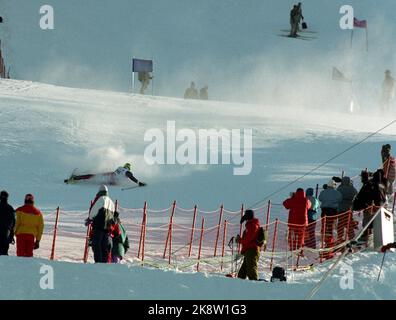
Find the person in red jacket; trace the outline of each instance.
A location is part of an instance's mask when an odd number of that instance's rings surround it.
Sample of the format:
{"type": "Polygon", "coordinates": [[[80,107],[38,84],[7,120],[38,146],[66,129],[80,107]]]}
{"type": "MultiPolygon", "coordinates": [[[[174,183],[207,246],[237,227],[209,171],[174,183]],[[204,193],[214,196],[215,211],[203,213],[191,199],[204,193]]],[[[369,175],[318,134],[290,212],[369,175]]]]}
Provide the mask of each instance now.
{"type": "Polygon", "coordinates": [[[303,246],[304,238],[304,234],[305,228],[308,224],[308,210],[312,206],[306,195],[304,189],[298,188],[296,192],[288,199],[283,202],[284,207],[289,210],[288,225],[289,230],[288,234],[288,238],[289,246],[290,250],[295,250],[299,249],[303,246]]]}
{"type": "Polygon", "coordinates": [[[244,255],[244,260],[242,265],[238,273],[238,278],[245,279],[247,277],[251,280],[258,280],[258,263],[260,255],[260,248],[257,242],[257,237],[259,232],[260,226],[259,220],[255,218],[253,210],[246,210],[244,215],[241,219],[240,223],[243,224],[246,220],[245,229],[241,238],[239,234],[236,241],[242,245],[241,254],[244,255]]]}

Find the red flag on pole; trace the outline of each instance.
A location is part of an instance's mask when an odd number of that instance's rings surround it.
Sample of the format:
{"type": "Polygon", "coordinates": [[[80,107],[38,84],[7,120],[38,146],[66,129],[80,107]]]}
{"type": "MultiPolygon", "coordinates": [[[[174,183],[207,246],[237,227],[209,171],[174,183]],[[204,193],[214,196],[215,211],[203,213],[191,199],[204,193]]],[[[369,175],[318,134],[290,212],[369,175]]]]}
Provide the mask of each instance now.
{"type": "Polygon", "coordinates": [[[367,28],[367,20],[359,20],[355,18],[354,19],[354,27],[361,28],[367,28]]]}

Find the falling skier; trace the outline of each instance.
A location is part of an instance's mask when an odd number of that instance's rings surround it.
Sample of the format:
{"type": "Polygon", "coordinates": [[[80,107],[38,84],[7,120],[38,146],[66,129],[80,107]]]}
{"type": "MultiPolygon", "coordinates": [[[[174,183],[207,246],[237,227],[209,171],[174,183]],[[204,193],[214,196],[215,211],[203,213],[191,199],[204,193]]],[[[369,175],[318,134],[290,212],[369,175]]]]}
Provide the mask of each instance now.
{"type": "Polygon", "coordinates": [[[76,175],[73,173],[69,179],[63,180],[67,184],[75,183],[81,181],[88,181],[95,182],[101,184],[106,183],[112,185],[117,185],[122,184],[122,181],[126,179],[129,181],[130,180],[137,184],[140,187],[146,186],[146,183],[140,181],[135,177],[131,171],[131,163],[127,163],[123,166],[118,168],[113,172],[98,174],[94,174],[76,175]]]}

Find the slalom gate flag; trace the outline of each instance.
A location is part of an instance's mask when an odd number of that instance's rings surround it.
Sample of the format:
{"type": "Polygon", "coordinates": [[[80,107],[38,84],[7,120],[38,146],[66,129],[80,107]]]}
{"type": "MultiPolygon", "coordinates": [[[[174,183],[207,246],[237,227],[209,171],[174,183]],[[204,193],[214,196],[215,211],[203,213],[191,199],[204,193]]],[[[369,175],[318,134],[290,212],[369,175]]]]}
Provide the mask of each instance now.
{"type": "Polygon", "coordinates": [[[354,27],[361,28],[367,28],[367,20],[359,20],[355,18],[354,19],[354,27]]]}
{"type": "Polygon", "coordinates": [[[333,67],[332,78],[332,79],[336,81],[351,82],[351,80],[350,80],[344,76],[344,74],[339,70],[335,67],[333,67]]]}
{"type": "Polygon", "coordinates": [[[134,57],[133,61],[132,65],[133,65],[132,71],[135,72],[153,72],[153,61],[151,60],[135,59],[134,57]]]}

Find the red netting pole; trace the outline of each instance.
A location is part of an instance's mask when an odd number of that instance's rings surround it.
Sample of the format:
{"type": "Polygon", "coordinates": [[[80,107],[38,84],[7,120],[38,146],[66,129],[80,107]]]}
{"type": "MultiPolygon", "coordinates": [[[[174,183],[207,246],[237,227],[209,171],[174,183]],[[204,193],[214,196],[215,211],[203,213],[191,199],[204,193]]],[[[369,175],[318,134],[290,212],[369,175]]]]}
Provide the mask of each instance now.
{"type": "Polygon", "coordinates": [[[143,232],[142,249],[142,261],[144,261],[145,253],[145,247],[146,233],[147,217],[147,204],[144,211],[144,225],[143,232]]]}
{"type": "MultiPolygon", "coordinates": [[[[225,244],[227,236],[227,220],[225,220],[224,223],[223,237],[222,248],[222,258],[223,258],[225,253],[225,244]]],[[[221,272],[223,269],[223,259],[222,260],[221,263],[221,272]]]]}
{"type": "MultiPolygon", "coordinates": [[[[324,251],[325,248],[325,244],[326,230],[326,217],[325,215],[322,221],[322,232],[321,247],[324,251]]],[[[324,262],[323,261],[323,251],[321,255],[320,253],[320,263],[324,262]]]]}
{"type": "Polygon", "coordinates": [[[171,264],[172,245],[172,239],[173,223],[173,219],[176,207],[176,201],[174,201],[172,211],[171,219],[170,223],[169,238],[169,256],[168,263],[171,264]]]}
{"type": "MultiPolygon", "coordinates": [[[[243,216],[244,210],[244,206],[242,203],[241,210],[241,219],[243,216]]],[[[239,234],[242,238],[242,224],[240,224],[239,234]]],[[[242,244],[238,243],[238,251],[239,255],[241,251],[241,245],[242,244]]]]}
{"type": "Polygon", "coordinates": [[[166,251],[168,246],[168,244],[170,241],[171,228],[172,224],[174,211],[175,209],[176,202],[175,200],[172,206],[172,210],[169,221],[168,231],[165,242],[165,246],[163,255],[163,259],[165,259],[166,255],[166,251]]]}
{"type": "Polygon", "coordinates": [[[223,203],[220,208],[219,222],[218,223],[216,239],[215,241],[214,256],[215,258],[217,255],[217,249],[220,233],[221,225],[223,214],[223,203]]]}
{"type": "MultiPolygon", "coordinates": [[[[86,239],[84,250],[83,261],[85,263],[87,263],[88,257],[88,248],[89,240],[91,229],[91,224],[88,224],[87,228],[86,239]]],[[[91,199],[90,205],[90,209],[88,215],[88,219],[90,215],[90,211],[93,203],[91,199]]]]}
{"type": "Polygon", "coordinates": [[[204,218],[202,218],[202,223],[200,237],[199,247],[198,256],[197,271],[199,271],[199,266],[201,255],[202,246],[204,231],[204,218]]]}
{"type": "Polygon", "coordinates": [[[140,258],[141,247],[142,247],[143,236],[145,221],[147,205],[147,202],[145,202],[144,205],[142,218],[141,229],[140,238],[139,242],[138,253],[137,257],[140,258]]]}
{"type": "Polygon", "coordinates": [[[270,265],[270,271],[272,271],[273,262],[274,256],[275,248],[277,237],[278,222],[278,218],[276,218],[275,221],[275,228],[273,238],[272,249],[272,253],[270,265]]]}
{"type": "Polygon", "coordinates": [[[395,213],[395,209],[396,197],[396,191],[394,194],[393,204],[392,213],[394,214],[395,213]]]}
{"type": "Polygon", "coordinates": [[[59,206],[56,211],[56,217],[53,236],[52,248],[51,253],[50,260],[54,260],[55,252],[55,246],[57,234],[58,221],[59,217],[59,206]]]}
{"type": "Polygon", "coordinates": [[[319,184],[316,185],[315,197],[317,198],[319,193],[319,184]]]}
{"type": "Polygon", "coordinates": [[[188,257],[191,257],[192,250],[192,246],[193,242],[194,232],[196,220],[197,211],[197,207],[195,204],[194,208],[194,212],[192,225],[190,238],[189,251],[188,257]]]}

